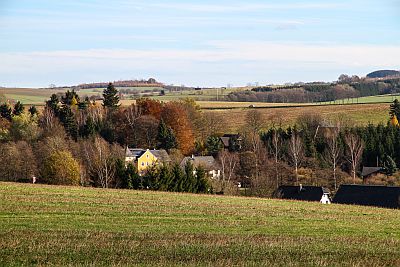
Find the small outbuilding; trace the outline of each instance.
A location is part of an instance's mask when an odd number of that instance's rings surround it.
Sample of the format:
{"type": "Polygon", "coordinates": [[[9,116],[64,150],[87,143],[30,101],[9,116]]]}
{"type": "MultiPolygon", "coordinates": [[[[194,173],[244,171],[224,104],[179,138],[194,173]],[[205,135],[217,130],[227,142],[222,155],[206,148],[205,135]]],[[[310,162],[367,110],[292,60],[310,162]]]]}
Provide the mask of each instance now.
{"type": "Polygon", "coordinates": [[[334,198],[332,203],[355,205],[373,206],[387,208],[391,208],[396,209],[400,208],[400,187],[389,186],[367,185],[341,185],[334,198]]]}
{"type": "Polygon", "coordinates": [[[308,201],[319,202],[325,204],[329,204],[331,203],[329,190],[327,188],[315,186],[290,186],[284,185],[286,186],[281,186],[274,192],[273,197],[283,199],[287,199],[304,201],[308,201]]]}

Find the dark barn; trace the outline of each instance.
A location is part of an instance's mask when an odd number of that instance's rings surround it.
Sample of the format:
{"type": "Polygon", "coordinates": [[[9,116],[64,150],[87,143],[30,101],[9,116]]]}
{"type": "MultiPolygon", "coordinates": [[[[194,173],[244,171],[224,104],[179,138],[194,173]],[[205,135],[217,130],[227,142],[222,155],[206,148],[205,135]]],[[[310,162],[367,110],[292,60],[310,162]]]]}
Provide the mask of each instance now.
{"type": "Polygon", "coordinates": [[[400,208],[400,187],[381,186],[371,185],[341,185],[334,198],[332,203],[372,206],[388,208],[393,208],[395,209],[400,208]]]}
{"type": "Polygon", "coordinates": [[[273,197],[282,199],[286,199],[306,201],[312,201],[321,202],[324,200],[329,201],[329,190],[325,188],[321,187],[313,186],[303,186],[281,186],[274,192],[273,197]]]}

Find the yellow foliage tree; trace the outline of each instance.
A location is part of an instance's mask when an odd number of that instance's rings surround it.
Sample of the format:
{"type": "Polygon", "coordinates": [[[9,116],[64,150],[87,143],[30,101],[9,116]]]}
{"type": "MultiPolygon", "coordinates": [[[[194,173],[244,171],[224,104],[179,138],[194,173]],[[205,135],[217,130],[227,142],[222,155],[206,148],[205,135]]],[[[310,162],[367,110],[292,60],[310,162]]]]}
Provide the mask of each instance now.
{"type": "Polygon", "coordinates": [[[396,115],[393,115],[391,119],[390,120],[391,125],[394,126],[398,127],[399,125],[399,123],[396,115]]]}

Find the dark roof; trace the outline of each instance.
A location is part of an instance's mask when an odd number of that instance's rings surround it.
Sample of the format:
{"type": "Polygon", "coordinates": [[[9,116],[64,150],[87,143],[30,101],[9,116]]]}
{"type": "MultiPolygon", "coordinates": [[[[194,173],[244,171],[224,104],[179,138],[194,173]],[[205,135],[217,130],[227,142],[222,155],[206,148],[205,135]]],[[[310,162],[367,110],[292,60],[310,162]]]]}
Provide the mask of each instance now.
{"type": "Polygon", "coordinates": [[[368,176],[372,174],[380,172],[383,168],[381,167],[363,167],[362,170],[361,176],[364,177],[368,176]]]}
{"type": "MultiPolygon", "coordinates": [[[[127,148],[126,151],[126,157],[133,157],[137,160],[139,158],[147,151],[146,149],[134,148],[127,148]]],[[[165,150],[149,150],[156,158],[162,162],[171,162],[171,160],[168,154],[165,150]]]]}
{"type": "Polygon", "coordinates": [[[222,142],[224,146],[225,147],[229,147],[229,143],[230,137],[227,137],[224,136],[220,137],[220,139],[222,142]]]}
{"type": "Polygon", "coordinates": [[[201,166],[207,170],[210,170],[218,168],[216,161],[213,156],[194,156],[190,157],[186,157],[181,161],[180,166],[183,167],[185,166],[187,161],[191,160],[194,167],[198,167],[201,166]]]}
{"type": "Polygon", "coordinates": [[[381,186],[371,185],[341,185],[333,200],[334,203],[373,206],[389,208],[400,208],[400,187],[381,186]]]}
{"type": "Polygon", "coordinates": [[[167,162],[171,162],[171,159],[169,155],[166,150],[150,150],[151,153],[160,161],[165,163],[167,162]]]}
{"type": "Polygon", "coordinates": [[[329,194],[329,190],[325,188],[321,187],[313,186],[281,186],[274,192],[273,196],[276,198],[287,199],[297,200],[308,201],[320,201],[324,193],[329,194]]]}

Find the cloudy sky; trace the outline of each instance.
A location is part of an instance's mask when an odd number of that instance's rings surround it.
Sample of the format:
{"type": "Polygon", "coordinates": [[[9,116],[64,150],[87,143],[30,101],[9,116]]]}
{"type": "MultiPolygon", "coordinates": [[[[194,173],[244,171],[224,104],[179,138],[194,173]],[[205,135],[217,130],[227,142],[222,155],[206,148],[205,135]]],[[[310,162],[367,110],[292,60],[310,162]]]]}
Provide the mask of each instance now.
{"type": "Polygon", "coordinates": [[[251,0],[196,1],[126,0],[0,0],[0,86],[26,86],[71,85],[85,82],[108,81],[153,77],[167,84],[182,84],[196,86],[208,86],[243,85],[256,82],[263,84],[305,81],[333,81],[342,73],[364,75],[376,69],[400,69],[400,0],[323,0],[296,1],[290,0],[269,1],[251,0]]]}

